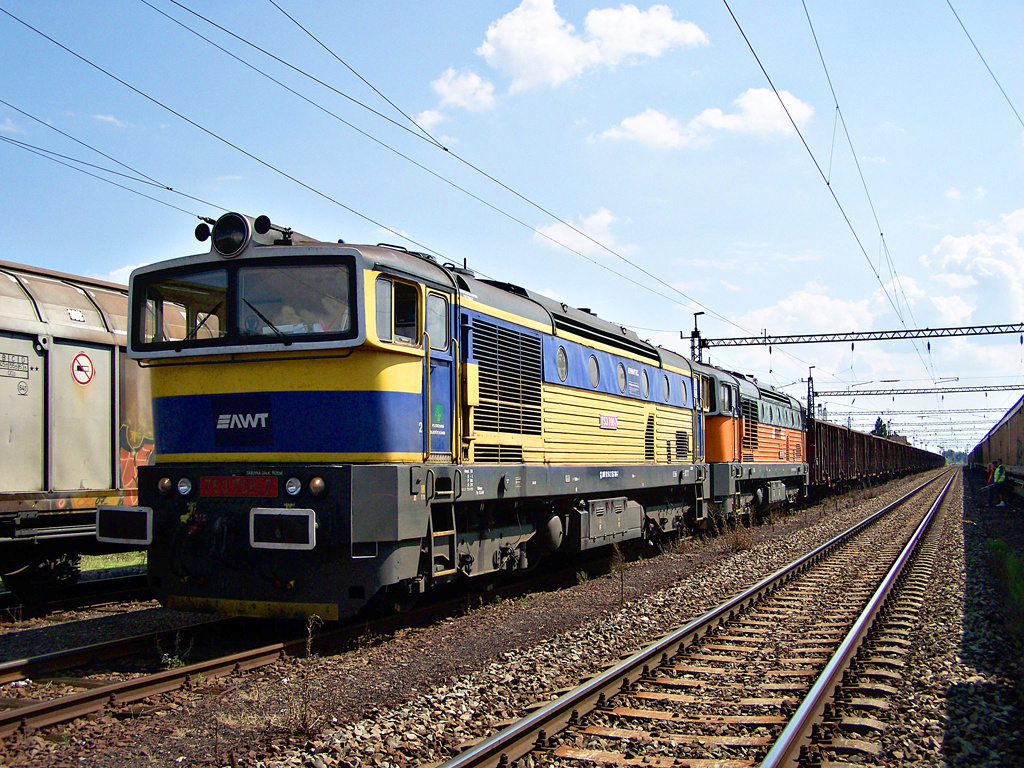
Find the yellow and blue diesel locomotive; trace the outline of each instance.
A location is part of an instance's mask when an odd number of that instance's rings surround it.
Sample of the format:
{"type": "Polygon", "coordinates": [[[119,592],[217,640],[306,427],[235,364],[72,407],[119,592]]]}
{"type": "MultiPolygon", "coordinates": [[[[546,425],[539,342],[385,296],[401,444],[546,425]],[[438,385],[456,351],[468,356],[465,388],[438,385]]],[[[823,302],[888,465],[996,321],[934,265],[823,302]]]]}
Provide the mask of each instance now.
{"type": "Polygon", "coordinates": [[[197,238],[212,241],[209,252],[137,269],[130,280],[128,354],[150,373],[156,465],[139,469],[138,505],[100,507],[96,527],[103,541],[148,548],[149,581],[163,604],[180,609],[253,616],[345,618],[373,603],[398,606],[449,582],[531,568],[544,556],[588,550],[622,541],[657,541],[716,514],[734,517],[794,502],[815,488],[833,489],[942,465],[941,455],[812,420],[796,399],[741,374],[698,363],[639,339],[632,331],[514,285],[476,278],[472,272],[396,246],[321,242],[258,218],[230,213],[197,228],[197,238]]]}
{"type": "MultiPolygon", "coordinates": [[[[396,246],[359,246],[317,241],[259,218],[230,213],[196,229],[198,238],[211,240],[210,252],[136,269],[131,278],[128,351],[149,369],[157,450],[156,466],[139,468],[139,505],[102,508],[97,519],[102,536],[147,548],[150,583],[163,603],[173,608],[257,616],[352,617],[372,600],[400,603],[453,580],[527,568],[549,553],[579,551],[623,540],[665,537],[708,514],[712,479],[704,452],[705,408],[737,418],[746,380],[708,368],[699,370],[685,357],[644,342],[632,331],[516,286],[475,278],[472,272],[396,246]],[[722,391],[735,389],[735,407],[721,403],[722,391]]],[[[761,484],[778,501],[803,491],[807,472],[797,453],[782,485],[761,484]]],[[[729,504],[742,505],[739,477],[719,481],[729,504]]]]}

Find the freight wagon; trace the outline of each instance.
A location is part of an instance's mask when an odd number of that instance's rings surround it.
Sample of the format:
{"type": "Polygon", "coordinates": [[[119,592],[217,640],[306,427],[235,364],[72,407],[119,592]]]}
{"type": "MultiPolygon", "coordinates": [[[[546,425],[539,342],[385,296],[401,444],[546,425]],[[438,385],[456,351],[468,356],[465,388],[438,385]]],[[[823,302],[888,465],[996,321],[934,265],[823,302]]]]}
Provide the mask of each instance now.
{"type": "Polygon", "coordinates": [[[125,354],[127,327],[127,289],[121,285],[0,261],[0,488],[0,574],[5,585],[25,601],[43,600],[77,579],[79,555],[112,551],[121,547],[96,541],[95,509],[101,503],[136,503],[137,467],[151,460],[153,441],[148,374],[125,354]]]}

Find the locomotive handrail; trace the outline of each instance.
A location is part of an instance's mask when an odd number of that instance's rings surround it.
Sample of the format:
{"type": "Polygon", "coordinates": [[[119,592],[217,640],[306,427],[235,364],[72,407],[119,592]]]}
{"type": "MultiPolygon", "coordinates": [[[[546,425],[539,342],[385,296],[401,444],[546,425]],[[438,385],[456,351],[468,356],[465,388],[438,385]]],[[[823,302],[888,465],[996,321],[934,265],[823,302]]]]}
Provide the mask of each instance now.
{"type": "MultiPolygon", "coordinates": [[[[460,463],[462,442],[461,433],[462,426],[461,397],[462,392],[461,377],[456,371],[461,358],[458,339],[453,336],[451,340],[454,356],[451,368],[451,380],[454,392],[451,422],[452,426],[450,439],[452,460],[453,463],[460,463]]],[[[456,497],[461,496],[461,491],[456,497]]]]}
{"type": "Polygon", "coordinates": [[[423,337],[425,373],[425,387],[424,398],[425,408],[423,425],[424,443],[424,454],[423,461],[428,462],[431,454],[431,422],[430,418],[432,405],[431,400],[432,391],[431,378],[431,368],[430,364],[431,358],[430,349],[431,351],[429,331],[424,330],[423,337]]]}

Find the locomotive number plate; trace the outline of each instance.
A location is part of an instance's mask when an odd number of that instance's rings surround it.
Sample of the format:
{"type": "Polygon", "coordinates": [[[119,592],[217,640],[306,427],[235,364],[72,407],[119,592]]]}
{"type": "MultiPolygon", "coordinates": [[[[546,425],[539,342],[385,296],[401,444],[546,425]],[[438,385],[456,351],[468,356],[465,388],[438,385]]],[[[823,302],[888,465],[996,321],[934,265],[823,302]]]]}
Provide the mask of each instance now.
{"type": "Polygon", "coordinates": [[[274,476],[258,476],[256,477],[201,477],[200,482],[200,495],[206,497],[272,498],[278,496],[278,478],[274,476]]]}

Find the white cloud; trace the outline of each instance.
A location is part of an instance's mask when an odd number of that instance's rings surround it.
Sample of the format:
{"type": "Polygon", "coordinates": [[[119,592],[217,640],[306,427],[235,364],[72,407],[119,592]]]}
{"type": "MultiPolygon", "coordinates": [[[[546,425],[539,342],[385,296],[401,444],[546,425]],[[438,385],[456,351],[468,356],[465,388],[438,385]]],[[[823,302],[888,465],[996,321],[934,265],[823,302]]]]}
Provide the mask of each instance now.
{"type": "Polygon", "coordinates": [[[953,273],[944,273],[933,275],[932,280],[947,286],[953,290],[961,290],[973,287],[977,285],[977,280],[973,276],[953,273]]]}
{"type": "Polygon", "coordinates": [[[977,200],[982,200],[987,196],[988,192],[983,186],[980,186],[975,189],[974,194],[974,198],[977,200]]]}
{"type": "Polygon", "coordinates": [[[493,84],[484,80],[473,72],[457,73],[454,69],[450,68],[443,73],[441,77],[431,83],[433,89],[441,99],[441,106],[456,106],[472,111],[479,111],[493,108],[495,102],[493,84]]]}
{"type": "Polygon", "coordinates": [[[930,300],[938,313],[944,326],[956,327],[969,324],[974,308],[959,295],[934,297],[930,300]]]}
{"type": "Polygon", "coordinates": [[[787,91],[780,91],[778,98],[771,89],[750,88],[733,102],[740,110],[729,115],[717,108],[707,109],[689,123],[690,129],[696,132],[707,130],[720,130],[754,134],[765,136],[775,133],[790,134],[794,132],[792,121],[799,127],[805,126],[814,114],[813,108],[787,91]],[[785,106],[785,111],[779,101],[779,96],[785,106]]]}
{"type": "Polygon", "coordinates": [[[22,133],[24,132],[16,126],[14,124],[10,118],[6,118],[0,125],[0,133],[11,133],[15,134],[22,133]]]}
{"type": "Polygon", "coordinates": [[[518,93],[541,85],[557,86],[595,67],[613,67],[631,58],[660,56],[675,46],[695,46],[709,43],[706,34],[693,23],[675,20],[668,6],[655,5],[645,12],[632,5],[623,5],[616,9],[596,9],[589,12],[584,22],[585,35],[577,34],[575,28],[557,13],[553,0],[523,0],[517,8],[490,25],[484,42],[476,51],[493,67],[511,77],[510,93],[518,93]]]}
{"type": "Polygon", "coordinates": [[[150,262],[144,262],[136,265],[128,265],[117,269],[104,276],[99,276],[99,279],[127,286],[131,272],[139,267],[144,266],[150,262]]]}
{"type": "Polygon", "coordinates": [[[126,124],[114,117],[109,115],[92,115],[93,119],[98,121],[107,122],[112,124],[119,128],[126,127],[126,124]]]}
{"type": "Polygon", "coordinates": [[[447,119],[447,116],[438,110],[425,110],[414,117],[416,123],[425,130],[429,132],[440,123],[447,119]]]}
{"type": "Polygon", "coordinates": [[[1024,230],[1024,208],[1002,216],[999,223],[988,225],[984,231],[959,237],[950,235],[942,238],[931,254],[923,255],[919,260],[931,273],[932,280],[956,289],[956,296],[933,298],[932,302],[944,316],[962,318],[952,324],[972,319],[970,309],[975,313],[984,310],[984,316],[973,321],[985,324],[1015,322],[1024,314],[1024,248],[1019,239],[1024,230]]]}
{"type": "MultiPolygon", "coordinates": [[[[768,89],[749,89],[734,101],[740,111],[728,115],[718,108],[708,109],[692,120],[685,128],[677,120],[649,107],[645,112],[623,119],[618,125],[598,134],[597,139],[631,141],[651,147],[674,148],[697,145],[710,141],[712,131],[728,131],[766,136],[774,133],[786,135],[794,133],[792,125],[774,92],[768,89]]],[[[788,92],[782,91],[780,95],[794,121],[802,128],[814,114],[813,108],[788,92]]]]}
{"type": "Polygon", "coordinates": [[[740,326],[747,328],[767,328],[770,335],[784,335],[800,333],[830,333],[842,330],[859,330],[870,329],[874,316],[870,299],[851,301],[830,297],[827,293],[827,288],[817,283],[810,283],[784,297],[773,305],[748,312],[737,321],[740,326]]]}
{"type": "Polygon", "coordinates": [[[620,124],[601,133],[598,138],[612,140],[632,141],[647,146],[672,148],[685,146],[693,142],[693,134],[683,128],[677,120],[668,117],[659,111],[649,108],[643,113],[623,119],[620,124]]]}
{"type": "Polygon", "coordinates": [[[962,193],[956,187],[952,187],[945,192],[945,197],[950,200],[958,200],[962,198],[962,193]]]}
{"type": "Polygon", "coordinates": [[[609,255],[607,249],[613,250],[622,255],[627,255],[636,251],[635,246],[617,244],[611,228],[620,220],[606,209],[602,208],[589,217],[580,217],[574,229],[560,222],[555,222],[549,225],[538,228],[534,236],[535,241],[553,247],[566,246],[577,252],[587,256],[609,255]]]}

